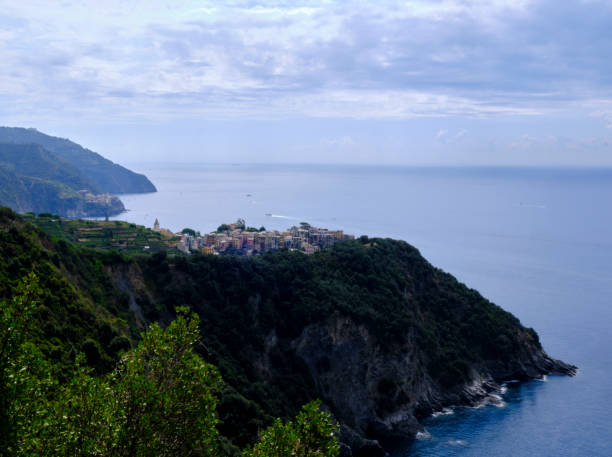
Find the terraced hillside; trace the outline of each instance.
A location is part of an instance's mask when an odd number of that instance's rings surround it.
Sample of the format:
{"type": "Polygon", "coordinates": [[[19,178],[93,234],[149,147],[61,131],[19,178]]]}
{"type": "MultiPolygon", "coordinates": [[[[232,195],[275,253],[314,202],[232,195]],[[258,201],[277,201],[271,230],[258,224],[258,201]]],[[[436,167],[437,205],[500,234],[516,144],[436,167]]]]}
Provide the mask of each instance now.
{"type": "Polygon", "coordinates": [[[85,247],[97,249],[128,251],[145,251],[154,252],[167,251],[176,248],[177,240],[139,225],[121,221],[74,220],[44,214],[37,217],[27,214],[26,219],[45,231],[50,236],[72,242],[76,242],[85,247]]]}

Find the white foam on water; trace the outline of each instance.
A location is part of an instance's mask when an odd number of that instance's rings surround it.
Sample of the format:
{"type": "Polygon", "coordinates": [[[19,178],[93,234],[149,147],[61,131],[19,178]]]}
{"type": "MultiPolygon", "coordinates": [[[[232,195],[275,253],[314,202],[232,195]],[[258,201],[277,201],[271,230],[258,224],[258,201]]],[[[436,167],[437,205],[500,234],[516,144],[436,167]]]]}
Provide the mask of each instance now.
{"type": "Polygon", "coordinates": [[[488,403],[500,408],[507,406],[506,402],[504,401],[500,395],[494,394],[490,394],[488,397],[489,402],[488,403]]]}
{"type": "Polygon", "coordinates": [[[486,406],[491,405],[500,408],[506,407],[507,403],[503,400],[501,396],[497,394],[490,394],[484,398],[478,403],[469,408],[476,409],[480,409],[486,406]]]}
{"type": "Polygon", "coordinates": [[[502,395],[506,394],[508,390],[507,386],[503,385],[500,388],[500,392],[502,395]]]}
{"type": "Polygon", "coordinates": [[[469,442],[465,440],[450,440],[449,439],[448,444],[458,446],[469,446],[469,442]]]}
{"type": "Polygon", "coordinates": [[[537,378],[534,380],[541,382],[548,382],[548,376],[544,374],[541,378],[537,378]]]}
{"type": "Polygon", "coordinates": [[[428,440],[432,438],[432,435],[425,429],[422,430],[424,431],[418,431],[416,435],[416,439],[421,441],[422,440],[428,440]]]}
{"type": "Polygon", "coordinates": [[[446,415],[450,415],[454,414],[454,410],[450,408],[444,408],[440,411],[436,411],[430,416],[435,417],[437,417],[446,415]]]}
{"type": "Polygon", "coordinates": [[[283,215],[279,215],[273,214],[269,217],[278,218],[292,220],[298,220],[297,218],[283,215]]]}

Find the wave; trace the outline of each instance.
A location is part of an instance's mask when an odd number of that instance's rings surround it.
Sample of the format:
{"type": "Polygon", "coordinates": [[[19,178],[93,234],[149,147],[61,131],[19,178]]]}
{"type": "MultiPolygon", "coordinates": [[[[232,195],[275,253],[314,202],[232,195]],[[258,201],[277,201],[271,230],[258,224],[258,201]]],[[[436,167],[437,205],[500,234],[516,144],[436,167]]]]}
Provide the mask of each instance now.
{"type": "Polygon", "coordinates": [[[276,218],[291,220],[300,220],[297,218],[289,216],[266,213],[266,216],[276,218]]]}
{"type": "Polygon", "coordinates": [[[446,415],[450,415],[454,414],[454,410],[450,408],[444,408],[440,411],[436,411],[432,413],[431,417],[437,417],[446,415]]]}
{"type": "Polygon", "coordinates": [[[432,435],[425,429],[421,430],[423,431],[418,431],[415,437],[417,441],[418,440],[428,440],[432,438],[432,435]]]}
{"type": "Polygon", "coordinates": [[[465,440],[450,440],[449,439],[448,444],[458,446],[469,446],[469,442],[465,440]]]}
{"type": "Polygon", "coordinates": [[[473,409],[479,409],[484,407],[490,405],[500,408],[506,407],[507,404],[500,395],[493,393],[488,395],[478,403],[470,407],[473,409]]]}

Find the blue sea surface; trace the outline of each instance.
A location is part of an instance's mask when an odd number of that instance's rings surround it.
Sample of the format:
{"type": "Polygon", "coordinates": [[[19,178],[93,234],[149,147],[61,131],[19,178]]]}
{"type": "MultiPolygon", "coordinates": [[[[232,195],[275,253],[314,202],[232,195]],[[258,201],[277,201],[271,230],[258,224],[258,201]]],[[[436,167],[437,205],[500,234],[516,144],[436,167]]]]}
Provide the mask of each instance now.
{"type": "Polygon", "coordinates": [[[508,385],[503,407],[456,408],[453,413],[424,421],[430,436],[402,448],[393,456],[612,456],[612,169],[439,168],[404,168],[341,166],[162,164],[129,164],[132,168],[144,173],[156,184],[159,193],[121,196],[129,211],[117,217],[151,227],[157,217],[162,227],[178,230],[188,227],[204,232],[241,217],[250,225],[282,230],[302,221],[331,229],[343,229],[348,233],[397,238],[413,244],[433,264],[449,272],[519,318],[524,325],[535,328],[547,353],[580,367],[577,377],[550,376],[547,380],[508,385]]]}

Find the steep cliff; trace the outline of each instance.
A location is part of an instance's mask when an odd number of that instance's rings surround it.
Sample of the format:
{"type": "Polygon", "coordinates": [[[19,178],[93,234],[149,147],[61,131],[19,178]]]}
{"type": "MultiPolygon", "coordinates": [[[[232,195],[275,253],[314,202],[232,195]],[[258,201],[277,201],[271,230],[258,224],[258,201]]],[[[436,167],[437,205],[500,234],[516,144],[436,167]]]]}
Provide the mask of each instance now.
{"type": "MultiPolygon", "coordinates": [[[[342,424],[343,455],[382,455],[399,441],[413,438],[421,428],[419,420],[446,406],[476,404],[499,390],[502,380],[535,378],[547,373],[573,374],[575,368],[546,355],[534,330],[523,327],[516,318],[430,264],[414,248],[401,241],[363,238],[359,241],[344,243],[313,256],[287,252],[250,259],[203,256],[190,259],[146,258],[137,263],[140,271],[123,277],[124,289],[136,277],[138,286],[131,289],[143,319],[167,319],[173,306],[187,303],[202,316],[206,356],[221,369],[223,376],[233,389],[261,409],[251,410],[252,420],[265,420],[266,416],[289,415],[302,403],[318,396],[342,424]]],[[[234,430],[225,430],[233,438],[234,430]]]]}
{"type": "Polygon", "coordinates": [[[201,316],[202,344],[197,348],[205,359],[218,367],[226,384],[218,407],[220,433],[240,448],[254,440],[258,432],[276,417],[292,417],[302,404],[319,397],[342,425],[341,438],[343,456],[377,456],[391,450],[398,440],[411,440],[421,428],[419,420],[447,405],[475,404],[498,390],[503,380],[535,378],[547,373],[573,374],[576,368],[547,356],[534,330],[523,327],[516,318],[430,264],[407,242],[362,237],[310,256],[297,252],[281,252],[253,258],[205,256],[168,256],[163,252],[126,257],[113,252],[87,250],[63,240],[54,241],[10,211],[0,208],[0,298],[8,296],[17,279],[33,269],[39,276],[45,291],[46,311],[39,318],[40,339],[48,357],[69,361],[75,347],[92,352],[97,370],[112,366],[114,355],[150,321],[170,322],[175,306],[188,305],[201,316]]]}

